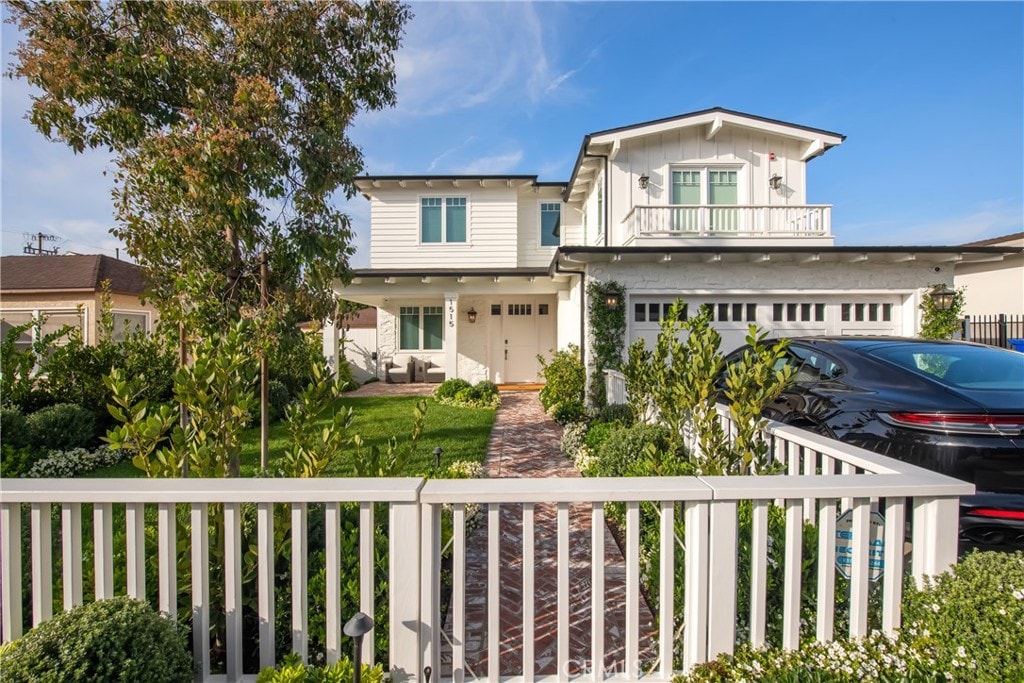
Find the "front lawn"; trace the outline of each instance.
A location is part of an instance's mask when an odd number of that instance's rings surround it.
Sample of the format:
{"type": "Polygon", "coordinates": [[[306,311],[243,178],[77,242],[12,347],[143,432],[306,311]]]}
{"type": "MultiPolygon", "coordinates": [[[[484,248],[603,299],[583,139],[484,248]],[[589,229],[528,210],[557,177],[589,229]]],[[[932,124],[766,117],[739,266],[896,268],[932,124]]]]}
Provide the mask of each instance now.
{"type": "MultiPolygon", "coordinates": [[[[438,447],[443,448],[442,467],[456,460],[483,461],[495,414],[494,409],[451,407],[428,398],[424,429],[414,456],[407,465],[404,475],[412,476],[426,474],[433,468],[434,461],[433,450],[438,447]]],[[[350,433],[362,435],[366,452],[375,445],[384,451],[390,438],[396,436],[400,444],[407,440],[413,424],[413,407],[424,397],[410,396],[390,396],[386,397],[350,397],[344,399],[344,404],[353,408],[354,418],[350,433]]],[[[241,476],[252,477],[258,475],[260,455],[260,430],[258,425],[245,431],[241,458],[241,476]]],[[[275,469],[275,461],[282,456],[289,443],[286,423],[282,421],[272,426],[269,439],[271,470],[275,469]]],[[[85,477],[141,477],[145,475],[128,461],[89,473],[85,477]]],[[[352,456],[350,451],[343,454],[325,473],[330,476],[344,472],[344,458],[352,456]]]]}

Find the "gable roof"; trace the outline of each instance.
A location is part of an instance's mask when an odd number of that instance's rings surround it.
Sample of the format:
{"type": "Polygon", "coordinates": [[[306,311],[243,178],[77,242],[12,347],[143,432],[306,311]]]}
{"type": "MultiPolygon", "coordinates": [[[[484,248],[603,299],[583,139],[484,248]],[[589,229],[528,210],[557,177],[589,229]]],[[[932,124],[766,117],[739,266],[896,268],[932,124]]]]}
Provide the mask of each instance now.
{"type": "Polygon", "coordinates": [[[5,256],[0,259],[0,291],[13,293],[18,292],[65,291],[94,292],[99,290],[104,280],[109,280],[111,292],[138,295],[143,294],[146,284],[145,272],[139,265],[102,255],[27,255],[23,256],[5,256]]]}
{"type": "Polygon", "coordinates": [[[987,239],[965,243],[960,246],[993,246],[1006,244],[1012,247],[1012,243],[1024,240],[1024,231],[987,239]]]}
{"type": "Polygon", "coordinates": [[[804,141],[807,145],[800,160],[805,162],[823,154],[829,149],[842,143],[847,136],[831,131],[782,121],[718,107],[708,109],[594,132],[584,137],[569,181],[563,195],[563,200],[568,202],[583,165],[588,161],[591,146],[607,145],[611,147],[610,158],[614,157],[620,143],[629,139],[686,127],[708,125],[707,139],[713,138],[722,127],[727,125],[754,129],[775,135],[804,141]]]}

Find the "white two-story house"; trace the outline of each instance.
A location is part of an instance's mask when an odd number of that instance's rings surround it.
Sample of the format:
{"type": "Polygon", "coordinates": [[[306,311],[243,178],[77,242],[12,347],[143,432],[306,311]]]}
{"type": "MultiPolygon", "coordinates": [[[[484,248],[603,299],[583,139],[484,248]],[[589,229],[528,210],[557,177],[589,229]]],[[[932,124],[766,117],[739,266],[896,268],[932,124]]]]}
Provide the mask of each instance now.
{"type": "MultiPolygon", "coordinates": [[[[426,368],[442,369],[446,377],[526,384],[538,380],[538,356],[577,343],[589,360],[587,284],[593,281],[623,284],[629,342],[640,337],[653,340],[669,303],[682,296],[692,308],[710,304],[726,350],[740,345],[750,322],[779,335],[913,335],[917,329],[920,302],[934,284],[953,285],[953,264],[1001,258],[1020,251],[1003,247],[836,247],[833,240],[831,206],[807,202],[807,168],[811,161],[844,142],[844,136],[828,131],[717,108],[585,135],[569,181],[540,183],[536,176],[366,176],[356,182],[371,206],[370,269],[357,270],[350,285],[336,289],[339,297],[378,307],[377,372],[384,379],[391,357],[416,358],[412,380],[424,379],[426,368]]],[[[337,330],[325,329],[325,351],[338,353],[337,330]]]]}

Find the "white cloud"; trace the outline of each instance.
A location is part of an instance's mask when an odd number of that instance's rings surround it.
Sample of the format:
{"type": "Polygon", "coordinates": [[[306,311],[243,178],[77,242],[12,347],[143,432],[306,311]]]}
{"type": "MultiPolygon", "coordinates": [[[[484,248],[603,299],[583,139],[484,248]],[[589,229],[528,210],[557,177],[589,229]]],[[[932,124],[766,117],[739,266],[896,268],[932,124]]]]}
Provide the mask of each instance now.
{"type": "Polygon", "coordinates": [[[446,150],[431,160],[427,170],[431,172],[438,168],[442,160],[453,155],[476,140],[476,136],[470,136],[460,144],[446,150]]]}
{"type": "Polygon", "coordinates": [[[461,174],[500,174],[512,172],[523,159],[523,150],[516,150],[511,152],[478,158],[468,162],[459,169],[461,174]]]}

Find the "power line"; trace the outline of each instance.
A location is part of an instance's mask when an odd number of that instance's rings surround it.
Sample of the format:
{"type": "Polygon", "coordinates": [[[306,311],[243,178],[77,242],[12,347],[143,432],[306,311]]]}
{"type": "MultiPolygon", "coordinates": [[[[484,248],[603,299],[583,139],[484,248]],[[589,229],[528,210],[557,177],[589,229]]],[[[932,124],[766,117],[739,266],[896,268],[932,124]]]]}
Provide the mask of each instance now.
{"type": "Polygon", "coordinates": [[[26,244],[23,248],[24,254],[45,255],[58,255],[58,248],[48,249],[43,248],[43,241],[52,242],[62,238],[57,237],[59,236],[43,233],[41,231],[34,234],[25,233],[26,244]],[[30,243],[34,238],[37,242],[38,246],[34,246],[30,243]]]}

